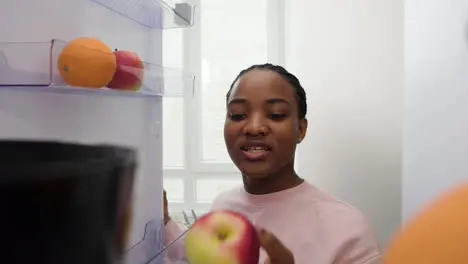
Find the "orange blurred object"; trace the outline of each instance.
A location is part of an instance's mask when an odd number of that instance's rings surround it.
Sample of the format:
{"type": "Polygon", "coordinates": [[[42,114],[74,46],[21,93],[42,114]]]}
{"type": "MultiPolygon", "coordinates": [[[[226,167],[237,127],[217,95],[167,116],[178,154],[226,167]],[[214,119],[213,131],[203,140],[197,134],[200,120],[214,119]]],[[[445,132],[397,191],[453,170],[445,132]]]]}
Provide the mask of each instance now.
{"type": "Polygon", "coordinates": [[[384,257],[383,264],[468,264],[468,182],[448,192],[441,196],[433,202],[408,223],[402,229],[395,237],[390,244],[384,257]]]}
{"type": "Polygon", "coordinates": [[[98,39],[82,37],[68,42],[59,55],[57,65],[60,75],[68,85],[93,88],[100,88],[106,86],[112,79],[117,67],[115,55],[113,53],[112,49],[98,39]]]}

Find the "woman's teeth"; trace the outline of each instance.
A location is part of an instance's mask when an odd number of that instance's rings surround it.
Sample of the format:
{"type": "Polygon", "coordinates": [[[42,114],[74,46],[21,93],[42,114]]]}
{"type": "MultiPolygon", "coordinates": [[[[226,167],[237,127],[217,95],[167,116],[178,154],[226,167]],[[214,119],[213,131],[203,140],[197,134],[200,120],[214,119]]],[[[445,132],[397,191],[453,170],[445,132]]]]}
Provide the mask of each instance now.
{"type": "Polygon", "coordinates": [[[251,152],[263,152],[268,150],[267,148],[263,147],[249,147],[245,148],[246,151],[251,152]]]}

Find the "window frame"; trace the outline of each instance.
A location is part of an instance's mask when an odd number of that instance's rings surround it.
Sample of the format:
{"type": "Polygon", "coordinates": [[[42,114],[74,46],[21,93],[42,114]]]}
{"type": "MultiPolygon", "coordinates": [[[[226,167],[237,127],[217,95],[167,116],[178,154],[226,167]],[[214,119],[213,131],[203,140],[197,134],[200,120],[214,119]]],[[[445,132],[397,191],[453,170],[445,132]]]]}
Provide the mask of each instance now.
{"type": "MultiPolygon", "coordinates": [[[[186,104],[186,116],[192,117],[185,119],[188,126],[185,130],[185,137],[188,141],[185,148],[190,155],[186,156],[185,165],[189,167],[192,172],[199,172],[204,173],[208,172],[225,173],[237,172],[237,168],[231,163],[220,163],[204,162],[202,158],[202,141],[200,123],[196,120],[201,120],[200,95],[197,88],[201,86],[201,78],[195,78],[195,94],[193,98],[187,98],[186,104]]],[[[271,63],[283,65],[285,61],[285,49],[284,45],[285,29],[285,4],[283,0],[267,0],[267,61],[271,63]]],[[[184,42],[184,57],[183,55],[184,64],[197,76],[201,76],[202,71],[201,42],[201,34],[200,15],[201,12],[195,12],[194,19],[194,26],[185,30],[183,38],[184,42]]],[[[200,0],[191,0],[190,2],[196,6],[200,6],[200,0]]]]}
{"type": "Polygon", "coordinates": [[[163,171],[164,178],[175,179],[182,179],[184,186],[183,201],[172,201],[169,199],[168,201],[171,214],[181,214],[182,211],[190,210],[193,209],[193,210],[206,212],[210,210],[211,206],[211,202],[203,201],[197,201],[197,194],[196,181],[200,179],[206,180],[207,179],[219,179],[221,173],[223,180],[241,180],[238,172],[225,173],[207,172],[204,173],[190,172],[185,169],[167,169],[163,171]]]}
{"type": "MultiPolygon", "coordinates": [[[[196,202],[197,191],[196,186],[197,179],[208,179],[214,177],[219,178],[221,174],[224,179],[239,179],[240,176],[237,168],[231,162],[227,163],[216,163],[204,162],[202,158],[202,140],[200,123],[196,120],[201,120],[200,93],[198,92],[201,85],[201,79],[197,77],[201,75],[202,68],[201,45],[201,26],[199,22],[201,13],[199,10],[201,0],[187,0],[186,2],[195,6],[194,19],[193,17],[194,25],[189,28],[183,29],[182,37],[183,43],[183,70],[189,71],[195,75],[195,93],[190,95],[184,96],[184,166],[180,168],[163,168],[163,172],[164,178],[182,179],[184,183],[184,198],[183,202],[169,201],[171,212],[179,213],[183,210],[188,210],[192,209],[200,211],[209,211],[212,203],[196,202]]],[[[285,4],[283,0],[267,0],[267,62],[275,64],[284,65],[285,61],[285,4]]]]}

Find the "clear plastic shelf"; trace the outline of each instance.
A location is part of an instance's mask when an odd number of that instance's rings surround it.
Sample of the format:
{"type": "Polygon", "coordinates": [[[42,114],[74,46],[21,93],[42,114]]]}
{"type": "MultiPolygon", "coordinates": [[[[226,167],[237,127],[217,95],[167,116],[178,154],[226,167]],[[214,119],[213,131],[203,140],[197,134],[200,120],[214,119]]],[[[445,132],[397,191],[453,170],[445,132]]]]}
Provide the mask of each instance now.
{"type": "MultiPolygon", "coordinates": [[[[125,263],[134,264],[164,264],[168,263],[175,264],[189,264],[183,259],[175,259],[167,252],[173,247],[179,247],[184,244],[177,243],[184,240],[189,229],[185,229],[175,240],[170,242],[168,245],[164,246],[164,223],[160,220],[152,220],[146,224],[143,238],[137,243],[128,247],[126,251],[125,259],[125,263]]],[[[178,248],[177,251],[185,250],[182,248],[178,248]]],[[[181,257],[180,255],[176,257],[181,257]]]]}
{"type": "Polygon", "coordinates": [[[0,86],[49,86],[51,83],[50,57],[51,43],[50,42],[0,42],[0,86]]]}
{"type": "Polygon", "coordinates": [[[155,262],[158,260],[163,259],[163,254],[159,251],[163,248],[164,238],[164,225],[162,220],[152,220],[146,224],[143,238],[137,243],[128,247],[126,251],[125,263],[138,264],[145,264],[155,262]]]}
{"type": "Polygon", "coordinates": [[[177,3],[173,6],[169,5],[165,0],[91,0],[138,23],[146,27],[157,29],[167,29],[193,26],[193,18],[195,7],[187,3],[177,3]]]}
{"type": "MultiPolygon", "coordinates": [[[[106,87],[96,88],[87,88],[68,85],[63,79],[59,73],[57,61],[59,56],[67,42],[59,40],[53,40],[49,42],[0,42],[0,88],[5,87],[25,87],[33,90],[35,86],[38,91],[50,91],[70,93],[100,93],[117,95],[140,96],[154,95],[158,96],[171,97],[193,96],[195,92],[194,89],[195,79],[194,75],[179,70],[167,68],[148,62],[143,62],[144,66],[142,84],[138,91],[134,91],[110,89],[106,87]],[[42,86],[47,88],[37,88],[42,86]]],[[[95,53],[100,51],[88,49],[90,53],[95,53]]],[[[134,69],[126,65],[128,70],[132,71],[134,69]]]]}

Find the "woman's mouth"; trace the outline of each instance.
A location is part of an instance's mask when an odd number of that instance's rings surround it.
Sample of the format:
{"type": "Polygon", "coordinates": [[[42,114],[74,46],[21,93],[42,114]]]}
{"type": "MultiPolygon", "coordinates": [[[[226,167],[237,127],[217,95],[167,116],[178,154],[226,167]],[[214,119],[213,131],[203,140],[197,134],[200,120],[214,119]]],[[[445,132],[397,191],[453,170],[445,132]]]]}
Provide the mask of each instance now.
{"type": "Polygon", "coordinates": [[[245,158],[250,161],[259,161],[264,159],[269,154],[271,150],[269,147],[265,146],[243,146],[245,147],[241,147],[242,152],[245,158]]]}

